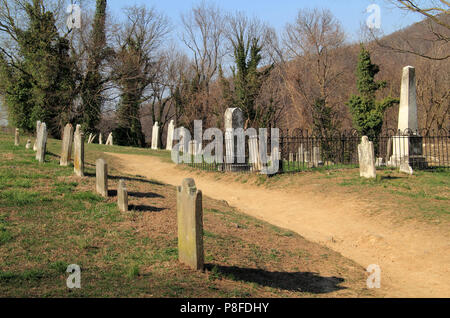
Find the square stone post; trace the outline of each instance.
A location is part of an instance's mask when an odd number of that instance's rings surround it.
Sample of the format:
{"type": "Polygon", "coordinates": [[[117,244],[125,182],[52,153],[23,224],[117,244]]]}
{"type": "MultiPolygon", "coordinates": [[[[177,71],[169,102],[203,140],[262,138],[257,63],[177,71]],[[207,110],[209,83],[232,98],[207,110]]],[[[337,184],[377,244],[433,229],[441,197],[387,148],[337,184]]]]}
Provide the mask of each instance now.
{"type": "Polygon", "coordinates": [[[104,197],[108,197],[108,171],[107,164],[104,159],[98,159],[96,162],[96,189],[97,193],[98,193],[104,197]]]}
{"type": "Polygon", "coordinates": [[[126,182],[122,179],[119,180],[119,181],[117,193],[117,201],[118,207],[121,212],[127,212],[128,210],[128,192],[125,183],[126,182]]]}
{"type": "Polygon", "coordinates": [[[178,243],[179,261],[196,270],[203,270],[204,266],[203,235],[203,220],[202,197],[201,191],[197,190],[194,179],[184,179],[181,186],[177,186],[177,212],[178,234],[178,243]]]}
{"type": "Polygon", "coordinates": [[[19,146],[20,144],[20,133],[18,128],[16,128],[15,131],[15,146],[19,146]]]}

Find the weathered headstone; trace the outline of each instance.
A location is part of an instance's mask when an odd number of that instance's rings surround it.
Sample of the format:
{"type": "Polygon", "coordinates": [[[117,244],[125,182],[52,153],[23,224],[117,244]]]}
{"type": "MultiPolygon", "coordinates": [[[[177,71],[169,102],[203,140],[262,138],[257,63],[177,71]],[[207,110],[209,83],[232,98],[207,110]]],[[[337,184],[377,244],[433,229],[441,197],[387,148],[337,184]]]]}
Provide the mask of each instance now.
{"type": "Polygon", "coordinates": [[[178,234],[178,243],[179,261],[197,270],[202,270],[204,266],[203,235],[203,219],[202,196],[201,191],[197,190],[194,179],[184,179],[181,186],[177,187],[177,212],[178,234]]]}
{"type": "Polygon", "coordinates": [[[152,130],[152,142],[151,149],[156,150],[158,149],[159,143],[159,130],[160,128],[158,122],[155,122],[155,123],[152,130]]]}
{"type": "Polygon", "coordinates": [[[117,193],[117,201],[118,207],[121,212],[127,212],[128,210],[128,192],[126,187],[125,182],[123,179],[119,180],[119,181],[117,193]]]}
{"type": "Polygon", "coordinates": [[[40,129],[41,123],[41,121],[37,121],[36,126],[36,137],[35,142],[33,148],[34,151],[37,151],[37,143],[39,136],[40,129]]]}
{"type": "Polygon", "coordinates": [[[225,113],[224,120],[225,118],[224,128],[225,126],[225,145],[227,169],[233,171],[242,167],[242,163],[245,163],[245,153],[238,153],[238,145],[237,138],[234,134],[234,130],[239,128],[243,129],[244,125],[244,116],[242,110],[239,108],[228,108],[225,113]],[[240,163],[241,165],[233,165],[240,163]]]}
{"type": "Polygon", "coordinates": [[[108,171],[107,164],[104,159],[98,159],[96,162],[96,189],[97,193],[98,193],[104,197],[108,197],[108,171]]]}
{"type": "Polygon", "coordinates": [[[77,125],[76,130],[74,136],[74,171],[77,176],[82,177],[84,176],[84,135],[82,131],[81,130],[81,125],[77,125]]]}
{"type": "Polygon", "coordinates": [[[60,166],[68,166],[69,163],[71,159],[72,146],[73,140],[73,127],[70,123],[65,126],[63,136],[62,147],[60,161],[60,166]]]}
{"type": "Polygon", "coordinates": [[[361,142],[358,146],[358,152],[360,171],[360,177],[371,178],[376,178],[376,174],[375,159],[373,142],[369,141],[368,136],[363,136],[361,142]]]}
{"type": "Polygon", "coordinates": [[[46,147],[47,139],[47,128],[45,123],[41,123],[40,127],[38,140],[37,145],[37,152],[36,156],[38,161],[42,164],[45,160],[46,147]]]}
{"type": "Polygon", "coordinates": [[[108,136],[107,140],[105,144],[105,145],[109,145],[112,146],[113,144],[113,135],[111,132],[108,136]]]}
{"type": "Polygon", "coordinates": [[[289,162],[294,162],[294,153],[289,153],[289,162]]]}
{"type": "Polygon", "coordinates": [[[259,150],[258,136],[256,135],[251,135],[248,142],[249,146],[249,160],[250,164],[252,164],[253,171],[259,171],[262,169],[262,165],[259,150]]]}
{"type": "Polygon", "coordinates": [[[99,144],[102,145],[103,143],[102,133],[99,133],[99,144]]]}
{"type": "Polygon", "coordinates": [[[167,135],[166,150],[172,150],[173,146],[173,140],[175,125],[174,127],[174,122],[175,121],[171,120],[168,126],[167,135]]]}
{"type": "Polygon", "coordinates": [[[304,149],[303,144],[301,144],[298,149],[297,156],[297,161],[300,162],[304,162],[304,149]]]}
{"type": "Polygon", "coordinates": [[[185,135],[185,131],[184,127],[180,127],[180,138],[179,142],[180,148],[179,146],[179,151],[183,153],[185,152],[185,140],[186,136],[185,135]]]}
{"type": "Polygon", "coordinates": [[[90,144],[91,144],[93,139],[93,135],[91,132],[88,137],[88,139],[87,143],[90,144]]]}
{"type": "Polygon", "coordinates": [[[312,158],[313,164],[316,168],[317,167],[323,164],[322,159],[321,161],[320,147],[316,147],[318,146],[314,147],[313,148],[313,160],[312,158]]]}
{"type": "Polygon", "coordinates": [[[15,131],[15,146],[19,146],[20,144],[20,132],[18,128],[16,128],[15,131]]]}
{"type": "Polygon", "coordinates": [[[25,147],[27,149],[31,149],[31,141],[32,140],[28,139],[25,147]]]}

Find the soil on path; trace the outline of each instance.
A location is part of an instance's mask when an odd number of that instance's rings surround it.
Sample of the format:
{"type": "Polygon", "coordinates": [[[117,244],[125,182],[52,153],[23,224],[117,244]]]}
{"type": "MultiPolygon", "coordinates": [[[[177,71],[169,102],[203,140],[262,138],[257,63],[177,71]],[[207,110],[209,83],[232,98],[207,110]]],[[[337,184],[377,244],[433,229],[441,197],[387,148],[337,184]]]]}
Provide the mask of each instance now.
{"type": "Polygon", "coordinates": [[[197,186],[206,195],[217,200],[224,200],[242,212],[283,228],[296,232],[307,239],[324,245],[355,261],[366,269],[370,264],[378,264],[381,269],[381,293],[389,297],[450,297],[450,238],[434,226],[415,221],[395,222],[383,215],[369,215],[371,206],[349,194],[345,195],[333,193],[317,193],[304,188],[272,189],[226,180],[218,180],[214,174],[201,173],[180,168],[171,163],[161,161],[158,157],[107,153],[119,165],[123,173],[139,175],[173,185],[179,185],[184,178],[191,177],[195,179],[197,186]]]}

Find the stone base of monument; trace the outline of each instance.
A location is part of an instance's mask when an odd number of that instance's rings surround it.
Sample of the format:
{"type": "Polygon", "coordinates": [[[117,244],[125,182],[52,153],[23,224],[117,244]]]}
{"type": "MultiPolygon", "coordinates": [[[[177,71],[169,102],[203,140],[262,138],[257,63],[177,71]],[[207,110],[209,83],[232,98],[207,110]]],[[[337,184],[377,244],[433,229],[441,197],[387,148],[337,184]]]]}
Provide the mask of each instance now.
{"type": "Polygon", "coordinates": [[[423,155],[423,137],[416,135],[412,135],[408,136],[406,135],[404,136],[393,136],[391,140],[391,154],[387,163],[387,166],[394,167],[399,167],[402,163],[406,161],[413,167],[426,167],[427,165],[426,159],[423,155]]]}

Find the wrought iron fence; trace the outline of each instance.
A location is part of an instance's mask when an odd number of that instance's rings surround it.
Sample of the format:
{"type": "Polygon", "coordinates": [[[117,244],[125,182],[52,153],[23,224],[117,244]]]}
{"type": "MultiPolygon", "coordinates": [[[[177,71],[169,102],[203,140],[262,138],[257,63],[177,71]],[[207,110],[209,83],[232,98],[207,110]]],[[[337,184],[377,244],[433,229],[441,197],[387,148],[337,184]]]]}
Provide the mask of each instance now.
{"type": "MultiPolygon", "coordinates": [[[[278,173],[292,173],[316,169],[331,169],[354,168],[359,167],[358,150],[358,145],[361,141],[361,135],[355,130],[334,132],[325,136],[312,135],[308,130],[296,129],[280,131],[278,154],[279,166],[278,173]]],[[[374,145],[374,152],[377,167],[398,167],[402,162],[407,162],[415,169],[433,169],[437,168],[450,169],[450,163],[449,149],[450,145],[450,135],[448,130],[442,128],[441,130],[399,131],[390,130],[378,135],[369,133],[370,138],[374,145]]],[[[270,159],[266,165],[255,163],[250,158],[249,140],[247,136],[245,144],[245,156],[240,163],[225,163],[225,157],[222,163],[209,163],[204,160],[202,151],[210,142],[204,140],[201,148],[196,152],[197,162],[186,163],[189,166],[203,170],[212,171],[250,173],[260,171],[263,167],[271,164],[270,159]]],[[[267,148],[269,152],[271,143],[271,136],[267,137],[267,148]]],[[[225,154],[227,145],[223,142],[223,150],[225,154]]],[[[273,158],[274,153],[267,154],[273,158]]],[[[191,159],[195,159],[194,153],[191,159]]]]}

